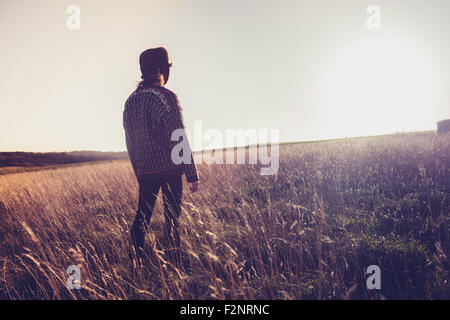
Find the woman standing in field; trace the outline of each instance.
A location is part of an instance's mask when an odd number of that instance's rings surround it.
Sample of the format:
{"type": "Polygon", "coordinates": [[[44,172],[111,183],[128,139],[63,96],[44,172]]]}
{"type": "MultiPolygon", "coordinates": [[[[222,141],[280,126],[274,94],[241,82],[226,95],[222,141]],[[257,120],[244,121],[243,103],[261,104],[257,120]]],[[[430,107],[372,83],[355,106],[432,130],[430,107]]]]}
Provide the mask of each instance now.
{"type": "Polygon", "coordinates": [[[159,191],[162,187],[164,205],[165,227],[165,242],[175,263],[180,263],[180,252],[179,217],[181,213],[182,189],[182,176],[184,172],[187,181],[191,184],[191,193],[198,190],[198,178],[195,164],[189,146],[190,161],[187,163],[175,164],[171,156],[173,147],[179,142],[171,140],[172,133],[178,129],[184,129],[182,110],[176,95],[171,91],[164,87],[168,80],[171,66],[167,50],[162,47],[145,50],[140,56],[139,60],[142,78],[137,88],[129,97],[126,102],[123,117],[127,148],[133,168],[139,184],[139,194],[138,207],[135,219],[131,229],[131,238],[138,257],[142,259],[145,235],[159,191]]]}

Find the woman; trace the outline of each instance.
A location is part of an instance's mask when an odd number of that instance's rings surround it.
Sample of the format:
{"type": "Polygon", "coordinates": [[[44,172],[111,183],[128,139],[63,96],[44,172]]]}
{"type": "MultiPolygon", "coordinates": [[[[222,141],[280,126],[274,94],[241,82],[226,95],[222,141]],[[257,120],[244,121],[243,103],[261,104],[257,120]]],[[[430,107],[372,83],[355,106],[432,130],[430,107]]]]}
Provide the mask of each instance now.
{"type": "Polygon", "coordinates": [[[184,129],[181,107],[176,95],[164,87],[168,80],[171,65],[167,50],[162,47],[145,50],[140,56],[139,60],[142,80],[135,91],[130,95],[126,102],[123,117],[127,148],[133,168],[139,184],[139,200],[135,219],[131,229],[131,236],[138,257],[142,258],[145,235],[159,191],[162,187],[164,205],[165,227],[165,240],[170,248],[170,257],[175,258],[175,263],[180,263],[180,238],[178,229],[179,225],[178,219],[181,213],[182,187],[182,176],[184,172],[187,181],[191,184],[190,192],[196,192],[198,188],[198,176],[190,147],[189,152],[191,161],[187,163],[175,164],[171,157],[171,151],[178,141],[171,141],[172,132],[177,129],[184,129]]]}

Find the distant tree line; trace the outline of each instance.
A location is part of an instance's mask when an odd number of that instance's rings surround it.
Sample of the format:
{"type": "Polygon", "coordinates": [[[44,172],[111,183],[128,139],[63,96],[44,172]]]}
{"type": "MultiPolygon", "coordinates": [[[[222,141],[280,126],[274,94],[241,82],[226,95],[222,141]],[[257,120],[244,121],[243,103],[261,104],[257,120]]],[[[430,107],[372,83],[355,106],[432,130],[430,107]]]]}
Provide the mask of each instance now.
{"type": "Polygon", "coordinates": [[[49,153],[21,152],[0,152],[0,167],[22,167],[43,166],[74,163],[95,161],[108,160],[127,159],[128,155],[127,152],[110,152],[88,151],[74,151],[70,152],[53,152],[49,153]]]}

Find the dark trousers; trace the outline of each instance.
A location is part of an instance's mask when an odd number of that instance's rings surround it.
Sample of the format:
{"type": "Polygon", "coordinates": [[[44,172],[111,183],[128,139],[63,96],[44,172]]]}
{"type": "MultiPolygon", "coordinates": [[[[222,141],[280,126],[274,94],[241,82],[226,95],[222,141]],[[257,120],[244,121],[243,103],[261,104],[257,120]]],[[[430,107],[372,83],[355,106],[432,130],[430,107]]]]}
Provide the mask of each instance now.
{"type": "Polygon", "coordinates": [[[139,187],[139,201],[135,219],[131,229],[131,236],[136,252],[139,257],[143,257],[143,253],[145,235],[150,221],[159,191],[162,187],[165,222],[164,237],[165,247],[169,250],[169,258],[174,258],[178,264],[180,257],[180,249],[179,220],[181,212],[182,190],[182,175],[178,172],[161,175],[153,175],[138,177],[139,187]]]}

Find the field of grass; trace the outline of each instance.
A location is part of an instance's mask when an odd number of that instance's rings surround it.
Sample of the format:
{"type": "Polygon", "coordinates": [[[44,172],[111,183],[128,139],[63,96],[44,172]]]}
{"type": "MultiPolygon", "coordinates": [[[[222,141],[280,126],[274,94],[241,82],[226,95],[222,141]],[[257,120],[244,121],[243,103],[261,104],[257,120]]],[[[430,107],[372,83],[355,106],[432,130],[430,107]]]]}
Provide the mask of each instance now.
{"type": "Polygon", "coordinates": [[[125,160],[40,171],[0,175],[0,299],[337,299],[450,299],[449,258],[450,136],[427,132],[420,133],[314,143],[288,144],[280,146],[280,168],[277,177],[261,176],[257,165],[198,165],[201,184],[199,193],[185,192],[181,222],[181,236],[184,262],[189,268],[172,266],[164,254],[162,205],[159,198],[146,241],[146,252],[150,258],[142,268],[133,269],[129,256],[129,231],[137,205],[137,185],[130,163],[125,160]],[[365,270],[370,264],[381,267],[381,290],[367,290],[365,270]],[[67,266],[76,264],[81,268],[82,286],[81,290],[67,290],[67,266]]]}

